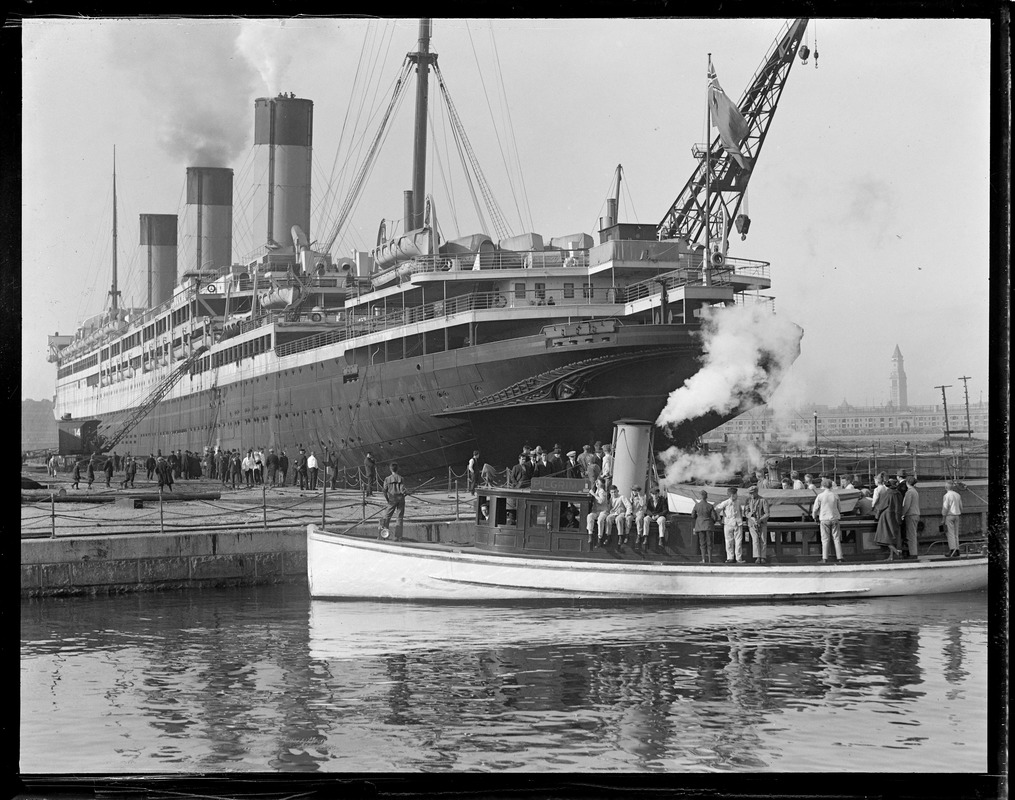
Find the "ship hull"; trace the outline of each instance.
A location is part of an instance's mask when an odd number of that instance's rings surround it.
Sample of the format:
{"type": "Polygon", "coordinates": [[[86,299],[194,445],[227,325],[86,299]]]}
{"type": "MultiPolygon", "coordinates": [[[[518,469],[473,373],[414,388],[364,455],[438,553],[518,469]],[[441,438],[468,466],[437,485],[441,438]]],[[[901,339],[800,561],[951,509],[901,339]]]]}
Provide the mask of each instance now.
{"type": "Polygon", "coordinates": [[[592,558],[543,558],[525,555],[507,555],[446,545],[372,540],[328,532],[310,524],[307,535],[310,594],[315,599],[334,599],[474,602],[519,601],[573,602],[577,600],[634,601],[678,600],[720,602],[732,600],[825,599],[935,594],[978,590],[987,585],[987,560],[984,555],[954,559],[934,558],[902,562],[860,562],[834,566],[811,564],[764,565],[680,564],[657,562],[608,562],[592,558]]]}
{"type": "MultiPolygon", "coordinates": [[[[137,424],[115,449],[136,454],[174,450],[273,448],[293,456],[300,446],[319,455],[336,452],[340,469],[357,470],[368,452],[379,462],[399,460],[403,473],[415,477],[463,470],[474,449],[480,449],[483,460],[500,467],[514,463],[524,443],[578,450],[583,443],[609,439],[617,418],[656,419],[670,393],[699,369],[700,344],[697,325],[623,326],[605,341],[562,347],[551,346],[543,334],[374,364],[356,364],[354,357],[322,358],[295,369],[276,369],[233,384],[165,399],[137,424]]],[[[81,420],[61,420],[64,440],[84,452],[100,448],[102,436],[110,436],[129,420],[133,408],[81,420]]],[[[677,429],[669,443],[686,444],[728,417],[713,414],[677,429]]]]}

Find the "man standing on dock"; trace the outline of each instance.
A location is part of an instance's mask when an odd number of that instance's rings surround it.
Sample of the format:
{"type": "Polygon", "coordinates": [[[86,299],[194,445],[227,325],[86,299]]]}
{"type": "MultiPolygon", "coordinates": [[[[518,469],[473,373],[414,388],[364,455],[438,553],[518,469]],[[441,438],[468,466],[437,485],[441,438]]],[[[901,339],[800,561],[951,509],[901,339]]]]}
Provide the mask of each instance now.
{"type": "Polygon", "coordinates": [[[713,508],[715,512],[723,522],[726,553],[726,563],[744,563],[743,550],[743,510],[737,495],[737,488],[732,486],[728,488],[728,497],[713,508]]]}
{"type": "Polygon", "coordinates": [[[366,496],[371,496],[376,482],[376,465],[371,453],[366,453],[364,460],[364,486],[366,496]]]}
{"type": "Polygon", "coordinates": [[[398,472],[398,463],[391,463],[389,476],[385,479],[383,487],[384,497],[388,504],[380,524],[378,534],[389,527],[393,514],[397,511],[398,515],[397,526],[397,531],[394,537],[395,541],[401,541],[405,506],[405,487],[402,477],[398,472]]]}
{"type": "Polygon", "coordinates": [[[153,480],[156,466],[156,461],[154,455],[150,453],[145,462],[145,466],[147,475],[147,480],[149,481],[153,480]]]}
{"type": "Polygon", "coordinates": [[[475,495],[478,479],[478,475],[480,468],[480,451],[475,449],[467,465],[467,484],[468,490],[471,495],[475,495]]]}
{"type": "Polygon", "coordinates": [[[319,464],[314,451],[312,449],[307,459],[307,467],[309,482],[309,489],[316,492],[319,472],[319,464]]]}
{"type": "Polygon", "coordinates": [[[279,464],[279,459],[273,447],[271,448],[266,460],[268,479],[272,487],[277,486],[277,476],[279,464]]]}
{"type": "Polygon", "coordinates": [[[758,486],[755,484],[748,488],[748,500],[745,506],[745,516],[747,521],[756,563],[761,564],[767,563],[767,524],[770,513],[770,509],[768,501],[760,495],[758,486]]]}
{"type": "Polygon", "coordinates": [[[122,488],[127,489],[128,483],[133,490],[134,487],[134,482],[137,470],[137,464],[135,459],[128,455],[126,459],[124,478],[122,484],[122,488]]]}
{"type": "Polygon", "coordinates": [[[111,481],[114,471],[114,463],[112,457],[107,457],[103,469],[105,476],[105,480],[106,488],[111,488],[111,481]]]}
{"type": "Polygon", "coordinates": [[[956,484],[952,481],[946,481],[945,485],[946,491],[943,497],[942,511],[949,550],[947,557],[952,558],[960,556],[959,541],[961,531],[961,517],[963,510],[962,498],[956,490],[956,484]]]}
{"type": "Polygon", "coordinates": [[[284,487],[286,483],[287,474],[289,466],[289,459],[285,450],[284,449],[279,457],[279,485],[284,487]]]}

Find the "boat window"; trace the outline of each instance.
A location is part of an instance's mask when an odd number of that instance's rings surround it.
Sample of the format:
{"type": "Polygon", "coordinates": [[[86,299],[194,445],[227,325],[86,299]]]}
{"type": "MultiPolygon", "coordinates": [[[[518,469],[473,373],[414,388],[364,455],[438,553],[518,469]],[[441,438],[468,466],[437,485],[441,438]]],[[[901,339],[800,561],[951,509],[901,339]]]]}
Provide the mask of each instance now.
{"type": "Polygon", "coordinates": [[[575,295],[574,290],[574,283],[563,283],[563,297],[569,299],[574,298],[575,295]]]}
{"type": "Polygon", "coordinates": [[[477,502],[477,522],[481,524],[490,524],[491,520],[489,498],[483,495],[479,495],[477,502]]]}
{"type": "Polygon", "coordinates": [[[516,299],[525,299],[525,283],[514,283],[514,293],[516,299]]]}
{"type": "Polygon", "coordinates": [[[494,517],[495,525],[503,525],[507,524],[507,511],[506,498],[502,497],[497,497],[495,500],[495,513],[494,517]]]}
{"type": "Polygon", "coordinates": [[[593,289],[591,283],[583,283],[583,299],[593,299],[593,289]]]}
{"type": "Polygon", "coordinates": [[[548,523],[549,513],[549,505],[546,503],[533,503],[528,503],[527,528],[546,528],[548,523]]]}
{"type": "Polygon", "coordinates": [[[561,502],[559,505],[559,520],[558,529],[563,530],[580,528],[579,517],[580,512],[578,506],[569,502],[561,502]]]}

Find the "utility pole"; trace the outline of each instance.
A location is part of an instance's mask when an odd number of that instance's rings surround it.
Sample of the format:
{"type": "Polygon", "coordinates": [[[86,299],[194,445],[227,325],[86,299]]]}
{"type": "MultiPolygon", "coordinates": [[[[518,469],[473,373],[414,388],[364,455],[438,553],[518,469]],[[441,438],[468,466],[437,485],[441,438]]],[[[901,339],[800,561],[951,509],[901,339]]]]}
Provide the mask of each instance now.
{"type": "Polygon", "coordinates": [[[972,438],[972,430],[969,406],[968,383],[970,376],[963,376],[958,379],[963,381],[964,385],[965,401],[965,405],[967,425],[967,438],[971,440],[972,438]]]}
{"type": "Polygon", "coordinates": [[[814,425],[814,449],[816,455],[818,452],[818,414],[815,409],[813,413],[814,425]]]}
{"type": "Polygon", "coordinates": [[[940,389],[942,392],[942,396],[944,412],[944,430],[946,442],[946,446],[951,447],[949,427],[949,421],[945,389],[951,387],[951,385],[942,385],[934,387],[940,389]]]}

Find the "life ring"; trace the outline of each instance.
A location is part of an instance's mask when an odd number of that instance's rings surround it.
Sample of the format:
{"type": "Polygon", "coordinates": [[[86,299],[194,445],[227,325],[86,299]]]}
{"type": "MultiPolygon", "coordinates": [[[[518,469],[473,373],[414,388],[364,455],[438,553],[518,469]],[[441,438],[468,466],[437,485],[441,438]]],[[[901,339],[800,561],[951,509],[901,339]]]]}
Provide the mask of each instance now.
{"type": "Polygon", "coordinates": [[[449,259],[443,261],[440,265],[440,269],[443,271],[449,271],[452,269],[453,265],[452,261],[449,259]]]}
{"type": "Polygon", "coordinates": [[[577,266],[577,261],[575,257],[571,256],[564,260],[563,266],[568,268],[577,266]]]}
{"type": "Polygon", "coordinates": [[[207,293],[216,293],[217,289],[216,285],[212,284],[209,284],[206,288],[207,293]]]}
{"type": "Polygon", "coordinates": [[[503,294],[498,294],[494,299],[494,306],[497,308],[502,308],[506,307],[507,303],[506,299],[503,294]]]}
{"type": "Polygon", "coordinates": [[[725,259],[723,254],[718,251],[711,253],[710,262],[713,267],[721,267],[724,263],[725,259]]]}
{"type": "Polygon", "coordinates": [[[320,312],[315,312],[310,315],[311,321],[315,322],[319,322],[323,321],[323,316],[320,312]]]}

